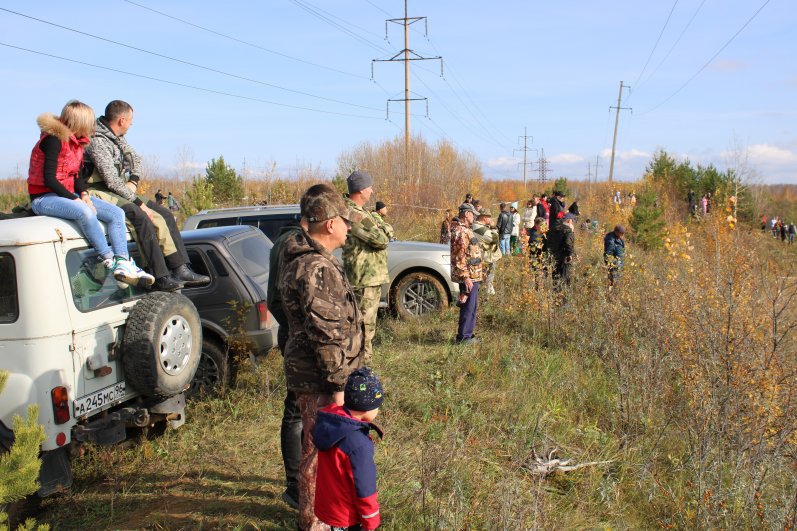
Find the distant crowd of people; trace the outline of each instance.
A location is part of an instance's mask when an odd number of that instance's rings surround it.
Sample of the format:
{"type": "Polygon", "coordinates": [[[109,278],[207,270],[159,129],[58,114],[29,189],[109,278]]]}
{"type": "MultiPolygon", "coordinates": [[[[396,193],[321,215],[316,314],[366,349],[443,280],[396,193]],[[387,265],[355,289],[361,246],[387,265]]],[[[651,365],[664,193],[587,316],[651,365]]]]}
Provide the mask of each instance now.
{"type": "Polygon", "coordinates": [[[765,232],[768,228],[771,232],[773,237],[789,244],[793,244],[797,230],[793,221],[787,224],[785,220],[782,217],[774,216],[768,220],[767,216],[762,216],[761,221],[761,230],[765,232]]]}
{"type": "Polygon", "coordinates": [[[158,205],[162,205],[166,203],[168,209],[173,212],[179,211],[180,205],[177,199],[172,195],[170,190],[165,197],[162,192],[159,188],[155,194],[155,201],[158,205]]]}
{"type": "MultiPolygon", "coordinates": [[[[539,289],[542,279],[550,273],[556,290],[560,292],[571,283],[576,256],[575,241],[575,224],[580,215],[578,200],[566,205],[565,194],[555,190],[549,198],[545,193],[528,198],[523,214],[518,213],[518,202],[499,204],[500,212],[495,221],[490,211],[486,209],[469,193],[458,209],[457,216],[451,217],[451,210],[446,210],[440,229],[440,243],[449,244],[451,249],[451,279],[459,284],[460,294],[457,304],[460,314],[455,342],[463,344],[479,343],[475,331],[479,288],[484,281],[488,296],[494,294],[495,268],[498,260],[506,256],[528,256],[529,266],[534,275],[534,286],[539,289]]],[[[609,288],[614,289],[619,282],[624,263],[625,251],[625,227],[618,225],[604,236],[604,261],[607,267],[609,288]]],[[[596,221],[587,220],[580,225],[585,229],[593,230],[597,225],[596,221]]]]}

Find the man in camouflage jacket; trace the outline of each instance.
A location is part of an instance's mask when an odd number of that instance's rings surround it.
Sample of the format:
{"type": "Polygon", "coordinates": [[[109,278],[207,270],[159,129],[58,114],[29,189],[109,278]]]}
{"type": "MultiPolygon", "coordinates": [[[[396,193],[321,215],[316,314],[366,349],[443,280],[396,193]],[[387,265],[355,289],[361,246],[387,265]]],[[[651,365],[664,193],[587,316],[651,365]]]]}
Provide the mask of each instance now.
{"type": "Polygon", "coordinates": [[[451,251],[451,281],[460,283],[460,292],[467,294],[467,299],[461,304],[457,335],[455,341],[458,343],[469,344],[478,342],[473,333],[475,327],[478,302],[478,290],[483,277],[482,255],[478,240],[471,228],[475,217],[479,215],[475,208],[469,203],[463,203],[459,208],[458,223],[452,224],[451,251]]]}
{"type": "Polygon", "coordinates": [[[347,207],[338,193],[325,183],[307,189],[300,202],[301,214],[307,221],[308,229],[299,231],[285,239],[282,252],[283,264],[279,287],[283,310],[288,323],[289,333],[284,352],[284,361],[287,389],[296,394],[302,421],[302,456],[299,466],[299,527],[304,530],[327,529],[314,516],[315,475],[317,452],[312,435],[318,410],[334,402],[343,406],[343,390],[349,374],[362,365],[363,347],[362,319],[354,295],[341,265],[331,252],[344,244],[348,232],[347,207]]]}
{"type": "Polygon", "coordinates": [[[372,214],[362,207],[371,198],[373,179],[367,172],[355,171],[347,178],[348,196],[346,200],[351,229],[343,249],[343,261],[347,277],[356,294],[358,305],[363,314],[365,326],[365,362],[369,361],[372,354],[372,341],[375,334],[376,321],[382,285],[389,282],[387,263],[387,249],[390,238],[386,227],[372,214]]]}

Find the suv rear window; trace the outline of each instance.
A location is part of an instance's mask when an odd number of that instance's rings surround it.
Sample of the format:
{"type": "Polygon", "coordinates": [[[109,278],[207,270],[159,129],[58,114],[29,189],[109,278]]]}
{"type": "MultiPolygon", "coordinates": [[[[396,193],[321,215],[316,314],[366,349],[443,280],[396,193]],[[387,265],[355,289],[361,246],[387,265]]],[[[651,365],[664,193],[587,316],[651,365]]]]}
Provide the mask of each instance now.
{"type": "Polygon", "coordinates": [[[278,214],[240,217],[240,225],[250,225],[258,228],[273,242],[279,235],[282,227],[292,223],[296,224],[300,220],[301,216],[298,212],[293,214],[278,214]]]}
{"type": "Polygon", "coordinates": [[[69,250],[66,257],[66,264],[74,303],[78,310],[84,313],[90,311],[131,300],[144,295],[144,290],[130,286],[120,290],[113,276],[97,258],[96,250],[86,248],[69,250]]]}
{"type": "Polygon", "coordinates": [[[17,320],[19,313],[18,304],[17,285],[14,259],[10,254],[4,253],[0,253],[0,323],[12,323],[17,320]]]}
{"type": "Polygon", "coordinates": [[[230,252],[243,269],[248,276],[265,291],[267,290],[269,267],[269,259],[271,246],[267,240],[261,236],[257,235],[240,239],[231,243],[229,247],[230,252]]]}
{"type": "Polygon", "coordinates": [[[236,225],[238,220],[236,216],[231,216],[233,217],[225,218],[209,219],[203,220],[198,223],[197,228],[209,228],[227,226],[231,226],[236,225]]]}

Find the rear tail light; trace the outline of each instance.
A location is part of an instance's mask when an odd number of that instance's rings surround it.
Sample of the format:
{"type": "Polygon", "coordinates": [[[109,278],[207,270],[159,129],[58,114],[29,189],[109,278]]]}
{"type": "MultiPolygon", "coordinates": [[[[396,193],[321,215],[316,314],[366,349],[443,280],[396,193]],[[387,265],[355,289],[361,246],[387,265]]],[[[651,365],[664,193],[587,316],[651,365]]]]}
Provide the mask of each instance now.
{"type": "Polygon", "coordinates": [[[60,386],[52,389],[51,394],[55,424],[62,424],[67,423],[70,419],[70,415],[68,395],[66,387],[60,386]]]}
{"type": "Polygon", "coordinates": [[[256,304],[260,323],[259,327],[262,331],[268,328],[270,323],[270,314],[269,314],[266,301],[261,301],[256,304]]]}

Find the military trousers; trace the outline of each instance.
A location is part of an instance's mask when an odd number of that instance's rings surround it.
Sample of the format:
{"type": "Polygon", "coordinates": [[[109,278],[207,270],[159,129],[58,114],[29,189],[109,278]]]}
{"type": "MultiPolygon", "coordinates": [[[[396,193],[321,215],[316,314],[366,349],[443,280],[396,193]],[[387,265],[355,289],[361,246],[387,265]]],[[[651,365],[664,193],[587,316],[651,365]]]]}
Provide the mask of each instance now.
{"type": "Polygon", "coordinates": [[[381,285],[359,288],[355,288],[354,292],[357,299],[357,303],[363,316],[364,322],[364,360],[366,363],[370,362],[372,355],[372,341],[375,335],[377,316],[379,304],[381,297],[381,285]]]}
{"type": "Polygon", "coordinates": [[[301,415],[302,425],[302,456],[299,466],[298,482],[299,496],[299,504],[298,525],[300,529],[307,531],[327,530],[329,527],[316,518],[314,511],[314,499],[316,486],[318,450],[313,441],[312,432],[316,423],[318,411],[334,402],[332,394],[314,393],[296,393],[297,401],[301,415]]]}
{"type": "MultiPolygon", "coordinates": [[[[473,337],[475,328],[478,305],[478,293],[481,282],[473,282],[472,288],[465,303],[460,306],[460,312],[457,333],[455,340],[459,342],[473,337]]],[[[460,292],[465,292],[466,288],[465,283],[460,283],[460,292]]]]}
{"type": "MultiPolygon", "coordinates": [[[[166,208],[152,201],[147,201],[146,206],[155,212],[154,218],[150,220],[155,229],[159,246],[165,259],[169,262],[174,262],[179,259],[180,263],[175,266],[168,265],[173,268],[186,263],[189,261],[173,214],[166,208]]],[[[89,190],[90,195],[103,199],[124,209],[125,205],[134,204],[120,196],[103,189],[93,188],[89,190]]]]}

